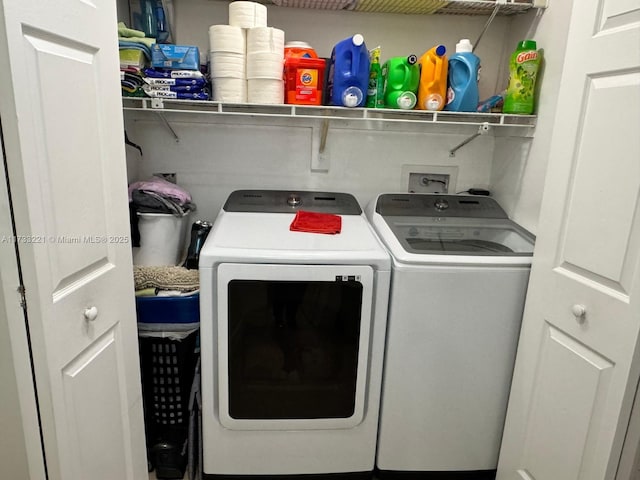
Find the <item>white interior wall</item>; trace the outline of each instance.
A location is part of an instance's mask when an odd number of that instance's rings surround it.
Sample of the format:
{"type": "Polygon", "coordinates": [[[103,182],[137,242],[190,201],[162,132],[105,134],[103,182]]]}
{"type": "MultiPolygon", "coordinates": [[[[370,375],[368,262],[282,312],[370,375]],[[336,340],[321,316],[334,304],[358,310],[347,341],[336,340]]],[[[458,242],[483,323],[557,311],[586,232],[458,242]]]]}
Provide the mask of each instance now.
{"type": "Polygon", "coordinates": [[[144,147],[144,159],[129,154],[130,163],[136,163],[141,178],[162,172],[176,172],[178,184],[190,191],[199,209],[198,218],[213,220],[230,192],[236,189],[284,189],[341,191],[353,193],[364,207],[378,192],[407,191],[406,169],[429,170],[429,166],[454,167],[457,171],[457,184],[453,186],[459,191],[473,186],[488,188],[494,139],[488,136],[477,139],[471,148],[459,150],[455,158],[449,158],[448,149],[459,143],[473,131],[468,128],[464,135],[450,133],[424,134],[424,126],[400,125],[378,125],[378,129],[364,131],[346,121],[330,126],[324,155],[330,165],[327,172],[311,172],[313,135],[318,133],[319,123],[311,120],[270,118],[264,121],[242,117],[229,124],[224,118],[204,119],[194,116],[171,117],[171,125],[180,138],[179,144],[152,114],[128,115],[127,128],[132,139],[144,147]]]}
{"type": "Polygon", "coordinates": [[[534,233],[536,232],[547,167],[548,154],[555,121],[555,112],[564,59],[572,1],[551,0],[549,6],[540,17],[533,10],[523,16],[515,17],[507,37],[508,53],[516,49],[518,41],[528,38],[536,39],[539,50],[544,48],[543,65],[538,78],[539,92],[537,104],[538,119],[534,137],[526,141],[516,138],[495,138],[496,147],[490,183],[494,196],[513,219],[534,233]]]}
{"type": "MultiPolygon", "coordinates": [[[[286,41],[307,41],[321,57],[329,57],[334,44],[356,33],[363,34],[368,48],[382,46],[382,62],[391,57],[413,54],[420,55],[436,44],[444,44],[449,54],[454,52],[456,43],[462,38],[468,38],[475,42],[487,20],[486,16],[416,15],[388,14],[278,7],[268,6],[268,25],[284,30],[286,41]]],[[[228,23],[228,2],[217,0],[187,0],[175,4],[175,33],[179,43],[198,45],[205,60],[209,44],[208,29],[211,25],[228,23]]],[[[504,38],[511,20],[507,17],[497,17],[484,37],[475,52],[481,59],[482,67],[480,82],[481,99],[493,95],[498,85],[507,80],[498,77],[501,71],[504,38]]]]}
{"type": "MultiPolygon", "coordinates": [[[[152,116],[127,113],[126,118],[130,139],[144,148],[144,159],[140,160],[136,151],[128,147],[129,173],[142,179],[155,172],[176,172],[179,184],[191,192],[200,209],[199,217],[212,220],[230,191],[242,188],[317,189],[352,192],[364,206],[379,192],[407,191],[403,174],[408,165],[418,165],[428,170],[428,166],[449,166],[457,169],[456,192],[472,187],[489,188],[494,141],[490,136],[482,137],[458,151],[455,158],[449,158],[448,150],[476,131],[477,127],[448,128],[444,134],[441,127],[373,125],[370,131],[342,122],[331,122],[325,155],[329,158],[329,172],[311,172],[313,128],[319,129],[319,122],[278,119],[259,120],[237,117],[167,117],[181,138],[177,144],[167,129],[152,116]]],[[[468,37],[475,41],[488,17],[379,14],[268,7],[268,24],[284,30],[287,40],[302,40],[311,44],[321,56],[329,56],[333,44],[355,33],[362,33],[369,47],[382,46],[384,59],[395,55],[421,54],[436,43],[443,43],[451,53],[460,38],[468,37]]],[[[228,1],[190,0],[175,4],[175,30],[178,43],[198,45],[202,52],[208,51],[208,26],[228,23],[228,1]]],[[[510,18],[498,17],[484,36],[477,52],[482,61],[481,97],[491,96],[505,83],[502,56],[510,18]]]]}

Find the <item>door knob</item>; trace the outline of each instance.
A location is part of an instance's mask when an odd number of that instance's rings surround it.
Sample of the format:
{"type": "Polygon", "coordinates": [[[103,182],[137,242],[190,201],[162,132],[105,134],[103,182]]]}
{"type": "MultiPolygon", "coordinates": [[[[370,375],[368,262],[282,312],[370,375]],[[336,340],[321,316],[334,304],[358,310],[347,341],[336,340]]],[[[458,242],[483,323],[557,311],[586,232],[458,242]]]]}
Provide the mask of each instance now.
{"type": "Polygon", "coordinates": [[[586,313],[586,308],[584,305],[578,304],[574,304],[571,310],[574,316],[579,323],[583,323],[586,313]]]}
{"type": "Polygon", "coordinates": [[[84,310],[84,314],[85,320],[89,321],[93,321],[97,318],[98,314],[98,311],[97,307],[93,306],[84,310]]]}

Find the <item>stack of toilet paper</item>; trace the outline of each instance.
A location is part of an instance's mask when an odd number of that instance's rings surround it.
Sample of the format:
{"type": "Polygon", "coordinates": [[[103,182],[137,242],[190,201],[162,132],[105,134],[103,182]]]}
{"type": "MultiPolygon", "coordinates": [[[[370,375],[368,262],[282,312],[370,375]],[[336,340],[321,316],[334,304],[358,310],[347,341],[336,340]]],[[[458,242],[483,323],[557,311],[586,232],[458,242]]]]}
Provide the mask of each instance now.
{"type": "Polygon", "coordinates": [[[284,55],[284,31],[268,27],[255,27],[247,30],[247,68],[248,90],[248,102],[262,104],[279,104],[284,103],[284,88],[283,77],[284,55]]]}
{"type": "Polygon", "coordinates": [[[209,62],[209,69],[212,86],[212,100],[217,101],[235,103],[245,103],[247,99],[246,60],[246,31],[241,27],[226,25],[214,25],[209,28],[210,47],[209,62]]]}
{"type": "Polygon", "coordinates": [[[209,28],[210,47],[209,51],[210,73],[212,88],[212,100],[217,101],[235,103],[254,103],[271,104],[284,102],[283,68],[284,58],[284,32],[278,29],[267,27],[267,8],[262,4],[246,1],[234,1],[229,6],[229,25],[214,25],[209,28]]]}

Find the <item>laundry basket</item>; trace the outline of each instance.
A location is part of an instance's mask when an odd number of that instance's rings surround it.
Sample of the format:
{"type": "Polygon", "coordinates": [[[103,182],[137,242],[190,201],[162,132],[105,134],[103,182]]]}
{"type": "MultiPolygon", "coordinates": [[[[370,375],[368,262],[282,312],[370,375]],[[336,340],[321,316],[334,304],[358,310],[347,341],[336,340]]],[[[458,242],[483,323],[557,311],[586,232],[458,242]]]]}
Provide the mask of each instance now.
{"type": "Polygon", "coordinates": [[[140,235],[140,247],[133,247],[133,265],[159,266],[166,265],[178,265],[184,256],[188,233],[189,219],[189,212],[179,215],[156,213],[144,213],[138,212],[137,216],[140,235]]]}
{"type": "Polygon", "coordinates": [[[156,472],[156,477],[162,479],[183,478],[187,464],[190,398],[196,366],[199,355],[199,294],[186,297],[137,297],[136,302],[138,321],[139,343],[143,399],[145,418],[145,430],[149,459],[156,472]]]}

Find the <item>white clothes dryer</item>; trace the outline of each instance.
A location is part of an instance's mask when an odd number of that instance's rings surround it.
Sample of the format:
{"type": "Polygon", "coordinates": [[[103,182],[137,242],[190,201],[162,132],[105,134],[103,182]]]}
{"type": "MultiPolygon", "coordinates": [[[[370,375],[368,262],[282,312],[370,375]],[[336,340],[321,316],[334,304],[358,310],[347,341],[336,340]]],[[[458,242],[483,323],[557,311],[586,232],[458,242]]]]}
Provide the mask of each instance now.
{"type": "Polygon", "coordinates": [[[334,474],[342,478],[369,478],[374,468],[391,261],[353,195],[336,193],[275,191],[236,191],[231,194],[218,216],[200,254],[203,460],[204,478],[275,477],[316,474],[334,474]],[[335,235],[290,231],[290,224],[299,210],[340,215],[342,223],[341,232],[335,235]]]}
{"type": "Polygon", "coordinates": [[[392,274],[377,462],[381,477],[401,478],[418,474],[423,478],[468,479],[494,479],[503,428],[534,243],[534,236],[510,220],[494,199],[479,196],[426,194],[382,194],[370,205],[367,212],[373,225],[392,256],[392,274]]]}

